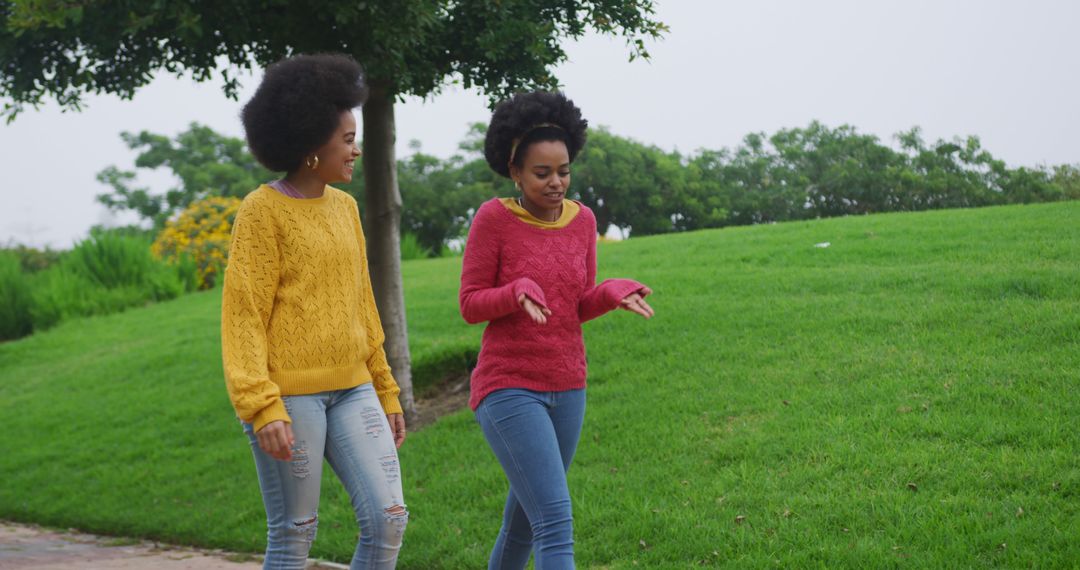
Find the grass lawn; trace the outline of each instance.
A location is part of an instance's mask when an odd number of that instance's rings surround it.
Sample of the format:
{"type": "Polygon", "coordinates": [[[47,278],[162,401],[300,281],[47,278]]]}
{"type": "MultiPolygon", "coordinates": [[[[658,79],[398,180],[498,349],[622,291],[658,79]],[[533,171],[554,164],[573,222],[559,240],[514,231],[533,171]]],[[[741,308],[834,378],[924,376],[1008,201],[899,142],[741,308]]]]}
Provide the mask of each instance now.
{"type": "MultiPolygon", "coordinates": [[[[844,218],[642,238],[600,247],[600,277],[631,276],[652,286],[657,316],[650,322],[620,311],[585,326],[590,359],[589,409],[571,480],[580,568],[788,567],[918,568],[1011,567],[1067,568],[1080,566],[1080,218],[1080,202],[1041,205],[844,218]]],[[[43,334],[0,345],[0,413],[6,429],[0,463],[0,518],[244,551],[262,551],[266,530],[250,451],[228,403],[222,380],[219,343],[220,292],[212,291],[116,315],[69,322],[43,334]]],[[[411,520],[399,567],[407,569],[481,568],[497,531],[506,484],[471,415],[466,409],[410,436],[401,454],[411,520]]],[[[457,313],[458,258],[403,263],[413,356],[421,381],[462,366],[478,347],[481,327],[469,327],[457,313]]],[[[347,562],[356,535],[346,495],[327,469],[315,556],[347,562]]]]}

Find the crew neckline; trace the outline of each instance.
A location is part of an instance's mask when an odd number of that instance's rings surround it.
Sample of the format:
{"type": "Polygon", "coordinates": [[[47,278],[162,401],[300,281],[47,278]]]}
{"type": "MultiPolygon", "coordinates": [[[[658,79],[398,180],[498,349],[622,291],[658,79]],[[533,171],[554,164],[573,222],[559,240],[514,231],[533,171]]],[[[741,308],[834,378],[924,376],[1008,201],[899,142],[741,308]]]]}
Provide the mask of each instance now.
{"type": "Polygon", "coordinates": [[[514,217],[523,223],[543,229],[559,229],[568,226],[580,212],[581,204],[574,201],[564,198],[559,218],[553,221],[548,221],[540,219],[529,212],[519,204],[515,198],[502,198],[498,200],[514,217]],[[524,215],[528,220],[522,218],[524,215]]]}
{"type": "Polygon", "coordinates": [[[286,203],[307,206],[312,206],[324,204],[329,201],[331,193],[334,189],[328,185],[324,187],[324,191],[322,196],[315,198],[297,198],[285,195],[268,184],[263,183],[258,190],[263,190],[275,199],[286,203]]]}

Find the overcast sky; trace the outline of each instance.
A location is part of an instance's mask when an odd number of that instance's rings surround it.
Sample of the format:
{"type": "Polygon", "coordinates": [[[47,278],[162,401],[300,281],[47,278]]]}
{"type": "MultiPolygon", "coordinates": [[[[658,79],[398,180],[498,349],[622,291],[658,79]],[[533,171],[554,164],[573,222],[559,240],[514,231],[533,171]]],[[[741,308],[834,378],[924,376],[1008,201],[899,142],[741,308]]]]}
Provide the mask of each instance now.
{"type": "MultiPolygon", "coordinates": [[[[566,47],[571,59],[555,73],[592,125],[607,125],[613,132],[667,149],[683,151],[737,146],[747,133],[803,126],[816,119],[834,127],[845,123],[891,144],[894,133],[919,125],[928,140],[978,134],[987,149],[1013,166],[1080,162],[1080,2],[1073,0],[744,0],[657,0],[659,18],[672,28],[666,39],[649,45],[652,62],[629,62],[623,41],[593,36],[566,47]]],[[[8,176],[0,209],[0,244],[12,242],[67,248],[96,223],[114,221],[93,197],[109,189],[95,180],[95,174],[109,164],[131,170],[135,155],[120,141],[119,132],[144,130],[173,136],[195,121],[232,136],[243,136],[237,112],[253,91],[259,76],[246,76],[239,103],[223,97],[219,82],[199,84],[163,74],[128,102],[112,96],[88,97],[81,113],[61,113],[54,103],[22,114],[13,124],[0,126],[0,159],[8,176]]],[[[444,157],[454,153],[469,123],[487,119],[487,100],[479,93],[450,89],[428,102],[412,99],[397,107],[399,157],[409,153],[409,140],[421,140],[423,152],[444,157]]],[[[161,173],[141,178],[156,191],[165,191],[174,181],[161,173]]]]}

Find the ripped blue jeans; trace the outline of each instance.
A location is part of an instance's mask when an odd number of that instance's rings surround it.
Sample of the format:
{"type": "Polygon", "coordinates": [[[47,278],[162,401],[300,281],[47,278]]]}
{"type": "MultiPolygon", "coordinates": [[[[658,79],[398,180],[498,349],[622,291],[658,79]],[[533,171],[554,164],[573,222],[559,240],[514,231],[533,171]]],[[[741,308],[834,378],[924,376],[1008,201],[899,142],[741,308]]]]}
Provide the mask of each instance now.
{"type": "Polygon", "coordinates": [[[282,397],[291,419],[294,438],[291,462],[277,461],[261,449],[250,424],[243,423],[253,451],[268,524],[268,536],[264,570],[303,569],[316,534],[323,456],[347,489],[360,529],[360,536],[350,569],[394,569],[408,517],[403,498],[400,470],[393,434],[371,382],[350,389],[282,397]]]}

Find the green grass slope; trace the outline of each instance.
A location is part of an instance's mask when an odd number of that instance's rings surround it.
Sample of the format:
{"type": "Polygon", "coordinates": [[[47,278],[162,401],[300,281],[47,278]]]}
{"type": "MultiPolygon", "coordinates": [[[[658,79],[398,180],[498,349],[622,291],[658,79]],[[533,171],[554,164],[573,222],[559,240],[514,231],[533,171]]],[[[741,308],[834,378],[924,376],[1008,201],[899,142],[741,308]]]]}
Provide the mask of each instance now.
{"type": "MultiPolygon", "coordinates": [[[[628,276],[652,285],[657,316],[650,322],[620,311],[585,326],[590,359],[589,408],[577,459],[570,473],[579,565],[584,568],[789,567],[1074,567],[1080,563],[1080,398],[1080,202],[848,218],[641,238],[600,247],[601,277],[628,276]]],[[[0,346],[0,413],[4,427],[0,471],[0,518],[248,551],[263,548],[264,520],[250,451],[228,403],[221,377],[217,291],[119,314],[67,323],[50,332],[0,346]]],[[[410,437],[402,451],[407,502],[412,516],[399,566],[408,569],[482,568],[497,530],[506,484],[470,413],[463,410],[410,437]]],[[[424,380],[465,362],[478,345],[481,328],[464,325],[457,312],[458,258],[404,263],[411,340],[418,373],[424,380]]],[[[327,473],[314,555],[347,561],[356,533],[346,496],[327,473]]]]}

